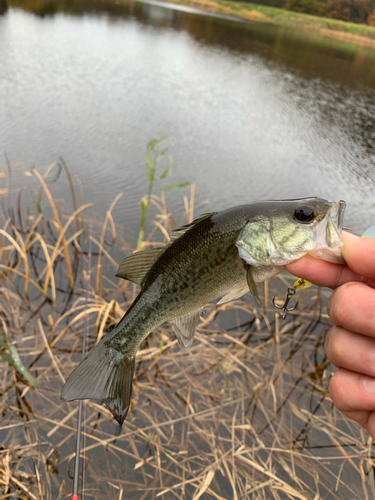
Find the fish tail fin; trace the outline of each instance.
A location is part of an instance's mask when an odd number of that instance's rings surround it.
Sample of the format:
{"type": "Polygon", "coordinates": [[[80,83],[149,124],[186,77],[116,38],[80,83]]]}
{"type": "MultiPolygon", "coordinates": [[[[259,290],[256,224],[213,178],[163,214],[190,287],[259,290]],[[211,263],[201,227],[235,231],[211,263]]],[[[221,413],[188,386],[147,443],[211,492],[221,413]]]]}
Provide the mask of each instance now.
{"type": "Polygon", "coordinates": [[[132,384],[135,362],[135,357],[124,355],[108,347],[103,342],[104,338],[79,365],[74,370],[68,378],[62,390],[61,399],[68,401],[84,399],[95,399],[105,403],[119,424],[122,425],[127,415],[130,403],[132,388],[132,384]]]}

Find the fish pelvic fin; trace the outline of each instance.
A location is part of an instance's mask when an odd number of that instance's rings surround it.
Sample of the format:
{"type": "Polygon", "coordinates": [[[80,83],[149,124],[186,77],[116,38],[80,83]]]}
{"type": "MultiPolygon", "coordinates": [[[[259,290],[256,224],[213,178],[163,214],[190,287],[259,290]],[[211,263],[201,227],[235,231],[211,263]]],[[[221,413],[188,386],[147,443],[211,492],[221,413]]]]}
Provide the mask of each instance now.
{"type": "Polygon", "coordinates": [[[249,288],[247,284],[246,285],[238,287],[233,289],[219,300],[216,305],[219,305],[224,304],[241,297],[249,291],[249,288]]]}
{"type": "Polygon", "coordinates": [[[130,403],[132,388],[132,384],[135,362],[135,357],[123,355],[114,349],[105,345],[103,339],[79,365],[74,370],[68,378],[62,390],[61,399],[68,401],[86,399],[94,399],[106,404],[109,409],[119,424],[122,425],[127,415],[130,403]]]}

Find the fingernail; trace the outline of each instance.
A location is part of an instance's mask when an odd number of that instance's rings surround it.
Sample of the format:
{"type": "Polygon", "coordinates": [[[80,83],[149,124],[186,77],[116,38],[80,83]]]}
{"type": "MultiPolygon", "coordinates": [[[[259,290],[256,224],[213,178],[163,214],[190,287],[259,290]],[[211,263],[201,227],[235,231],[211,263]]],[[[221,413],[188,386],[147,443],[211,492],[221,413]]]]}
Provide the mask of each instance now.
{"type": "Polygon", "coordinates": [[[370,393],[375,393],[375,378],[365,377],[363,379],[363,385],[366,391],[370,393]]]}

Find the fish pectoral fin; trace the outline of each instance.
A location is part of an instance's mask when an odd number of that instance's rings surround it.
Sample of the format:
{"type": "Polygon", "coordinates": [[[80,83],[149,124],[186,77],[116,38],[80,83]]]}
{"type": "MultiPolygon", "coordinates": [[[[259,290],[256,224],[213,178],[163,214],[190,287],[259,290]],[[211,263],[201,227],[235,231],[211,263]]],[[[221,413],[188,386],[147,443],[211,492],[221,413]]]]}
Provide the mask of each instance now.
{"type": "Polygon", "coordinates": [[[258,292],[257,287],[252,274],[252,268],[253,267],[249,266],[247,268],[247,284],[250,291],[253,296],[256,300],[259,305],[260,305],[260,301],[258,292]]]}
{"type": "Polygon", "coordinates": [[[127,415],[130,403],[132,388],[132,384],[135,362],[135,356],[130,357],[122,356],[120,360],[116,360],[104,343],[100,342],[91,352],[86,359],[79,364],[69,376],[62,390],[61,399],[68,401],[86,399],[94,399],[105,403],[119,424],[122,425],[127,415]]]}
{"type": "Polygon", "coordinates": [[[231,301],[241,297],[249,291],[249,288],[247,284],[244,286],[232,289],[229,293],[222,297],[217,303],[218,305],[220,304],[224,304],[231,301]]]}
{"type": "Polygon", "coordinates": [[[118,269],[116,276],[133,282],[141,286],[143,280],[150,268],[161,254],[165,251],[165,247],[158,247],[153,249],[137,252],[125,258],[121,263],[118,269]]]}
{"type": "Polygon", "coordinates": [[[178,341],[183,351],[187,351],[191,346],[193,342],[195,333],[197,327],[202,313],[204,308],[198,310],[177,319],[170,321],[172,327],[176,335],[178,341]]]}

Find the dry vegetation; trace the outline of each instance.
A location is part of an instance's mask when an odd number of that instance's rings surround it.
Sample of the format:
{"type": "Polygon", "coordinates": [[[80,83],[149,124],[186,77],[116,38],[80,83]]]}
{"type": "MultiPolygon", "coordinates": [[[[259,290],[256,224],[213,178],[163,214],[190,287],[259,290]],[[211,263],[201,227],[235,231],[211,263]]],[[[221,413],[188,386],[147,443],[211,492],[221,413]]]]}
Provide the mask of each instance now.
{"type": "MultiPolygon", "coordinates": [[[[131,409],[122,431],[105,407],[88,401],[85,414],[85,499],[155,499],[370,499],[373,495],[373,445],[366,432],[345,418],[334,408],[327,392],[327,384],[332,370],[324,355],[323,338],[330,324],[324,311],[325,292],[314,288],[301,293],[299,309],[282,322],[271,302],[270,286],[280,298],[285,294],[286,282],[283,277],[263,288],[264,308],[255,309],[250,297],[220,306],[208,306],[192,349],[183,354],[167,324],[163,325],[148,338],[138,353],[131,409]]],[[[83,331],[88,328],[90,349],[104,332],[118,321],[137,293],[135,286],[114,277],[120,255],[114,251],[120,247],[111,213],[115,206],[115,200],[100,227],[96,222],[91,227],[86,204],[77,208],[72,179],[62,161],[41,175],[37,170],[8,164],[3,171],[4,186],[1,192],[3,216],[0,233],[0,271],[1,340],[0,383],[1,405],[0,498],[59,499],[71,497],[78,404],[59,401],[62,383],[81,357],[83,331]],[[50,192],[51,180],[59,170],[71,184],[72,201],[70,210],[50,192]],[[21,371],[8,362],[14,350],[40,387],[36,389],[21,371]],[[16,170],[25,177],[25,190],[15,198],[11,190],[11,174],[16,170]],[[88,252],[91,232],[92,256],[90,270],[88,252]]],[[[152,199],[158,211],[149,240],[163,242],[174,223],[163,199],[152,199]]],[[[193,189],[190,200],[185,199],[186,221],[193,217],[193,189]]]]}

